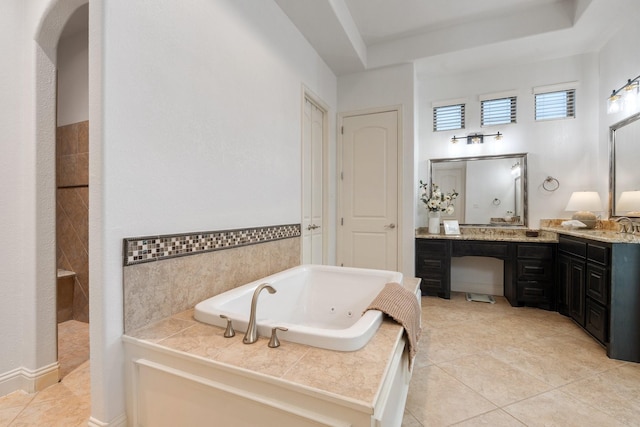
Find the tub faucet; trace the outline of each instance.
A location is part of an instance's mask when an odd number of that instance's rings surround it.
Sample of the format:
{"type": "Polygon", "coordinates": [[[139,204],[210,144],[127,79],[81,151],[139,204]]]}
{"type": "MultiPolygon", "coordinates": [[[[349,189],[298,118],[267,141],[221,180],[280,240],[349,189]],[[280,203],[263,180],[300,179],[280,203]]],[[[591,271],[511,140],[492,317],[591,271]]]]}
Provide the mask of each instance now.
{"type": "Polygon", "coordinates": [[[275,289],[267,283],[263,283],[256,288],[253,295],[251,303],[251,307],[249,323],[245,334],[243,339],[243,343],[247,344],[251,344],[256,342],[258,338],[256,320],[256,312],[258,296],[263,289],[267,289],[270,294],[276,293],[276,289],[275,289]]]}

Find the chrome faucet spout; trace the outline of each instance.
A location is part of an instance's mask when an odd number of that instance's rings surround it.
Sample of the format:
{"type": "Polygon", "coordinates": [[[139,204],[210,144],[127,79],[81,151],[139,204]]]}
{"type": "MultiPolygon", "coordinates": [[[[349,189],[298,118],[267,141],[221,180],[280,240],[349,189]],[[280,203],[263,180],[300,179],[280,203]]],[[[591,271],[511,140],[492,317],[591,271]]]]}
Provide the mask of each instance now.
{"type": "Polygon", "coordinates": [[[243,343],[247,344],[251,344],[257,341],[258,338],[256,320],[256,312],[258,297],[262,290],[265,289],[271,294],[276,293],[276,289],[275,289],[267,283],[263,283],[256,288],[253,294],[251,305],[250,317],[248,326],[245,334],[243,339],[243,343]]]}
{"type": "Polygon", "coordinates": [[[629,217],[621,216],[623,217],[618,217],[614,219],[614,222],[619,222],[621,228],[620,232],[623,233],[634,233],[636,225],[629,217]],[[621,223],[625,220],[628,224],[627,228],[621,223]]]}

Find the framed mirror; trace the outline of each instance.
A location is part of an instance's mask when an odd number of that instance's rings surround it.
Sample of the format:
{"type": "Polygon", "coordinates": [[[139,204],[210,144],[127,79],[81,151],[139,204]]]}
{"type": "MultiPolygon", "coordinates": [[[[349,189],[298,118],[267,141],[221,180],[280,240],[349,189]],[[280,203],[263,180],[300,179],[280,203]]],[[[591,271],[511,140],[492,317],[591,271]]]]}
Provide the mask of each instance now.
{"type": "Polygon", "coordinates": [[[609,152],[609,217],[625,216],[630,217],[640,217],[640,170],[636,164],[640,156],[640,113],[637,113],[615,124],[610,127],[609,152]]]}
{"type": "Polygon", "coordinates": [[[513,154],[458,158],[433,159],[429,160],[430,178],[430,185],[437,184],[443,193],[448,193],[455,189],[459,194],[456,200],[454,213],[450,215],[442,215],[443,219],[457,220],[461,225],[490,226],[527,226],[527,154],[523,153],[513,154]]]}

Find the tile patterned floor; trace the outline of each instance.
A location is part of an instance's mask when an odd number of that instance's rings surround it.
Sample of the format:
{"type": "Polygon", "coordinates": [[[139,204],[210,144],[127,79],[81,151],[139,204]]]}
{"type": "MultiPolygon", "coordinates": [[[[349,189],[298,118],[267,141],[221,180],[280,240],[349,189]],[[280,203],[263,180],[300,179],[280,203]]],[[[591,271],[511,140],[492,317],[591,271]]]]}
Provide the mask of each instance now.
{"type": "MultiPolygon", "coordinates": [[[[608,359],[604,350],[570,320],[556,313],[532,308],[513,308],[502,298],[496,298],[496,304],[467,302],[462,294],[454,293],[451,300],[423,297],[423,336],[409,392],[402,427],[475,426],[567,426],[638,426],[640,418],[640,365],[608,359]]],[[[89,393],[88,332],[88,325],[65,322],[60,329],[60,358],[63,372],[69,372],[60,383],[34,394],[16,392],[0,398],[0,426],[15,427],[31,426],[64,427],[86,427],[90,412],[89,393]],[[79,335],[80,339],[65,340],[65,332],[79,335]],[[71,348],[85,356],[63,350],[65,343],[71,348]],[[87,340],[85,347],[77,343],[87,340]]]]}
{"type": "Polygon", "coordinates": [[[423,335],[406,406],[402,427],[439,426],[609,426],[640,426],[640,365],[608,359],[604,349],[570,320],[556,313],[532,308],[512,308],[504,298],[496,298],[496,304],[467,302],[462,293],[454,293],[451,300],[423,297],[423,335]]]}
{"type": "Polygon", "coordinates": [[[60,369],[62,381],[39,392],[31,394],[20,391],[15,392],[0,398],[0,427],[24,427],[28,426],[65,427],[86,427],[90,416],[89,357],[89,324],[71,320],[58,324],[58,346],[60,369]]]}

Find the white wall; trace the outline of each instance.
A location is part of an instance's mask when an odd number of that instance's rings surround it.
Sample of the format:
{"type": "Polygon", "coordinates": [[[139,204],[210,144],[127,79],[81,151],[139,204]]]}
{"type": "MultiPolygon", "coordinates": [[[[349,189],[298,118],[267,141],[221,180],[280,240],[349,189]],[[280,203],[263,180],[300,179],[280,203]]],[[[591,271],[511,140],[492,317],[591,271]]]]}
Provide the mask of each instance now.
{"type": "Polygon", "coordinates": [[[342,113],[347,112],[399,105],[402,105],[402,119],[403,139],[402,156],[403,168],[402,185],[403,191],[401,195],[402,216],[400,229],[402,246],[402,265],[398,268],[406,275],[414,276],[414,214],[417,197],[414,166],[415,153],[414,88],[414,68],[412,64],[405,64],[394,67],[390,67],[342,76],[338,80],[338,111],[342,113]]]}
{"type": "MultiPolygon", "coordinates": [[[[108,420],[124,411],[123,382],[121,377],[122,291],[122,237],[301,222],[301,120],[303,84],[330,106],[329,115],[335,116],[337,79],[274,2],[257,2],[250,0],[193,0],[187,8],[180,2],[91,2],[90,26],[103,17],[103,45],[91,45],[90,53],[101,51],[102,75],[94,75],[89,93],[102,93],[102,123],[96,124],[91,110],[91,174],[98,173],[100,178],[90,181],[91,217],[101,224],[95,234],[102,253],[92,257],[92,272],[103,285],[100,291],[91,295],[92,355],[92,410],[98,419],[108,420]],[[95,336],[93,327],[101,329],[102,337],[95,336]]],[[[329,131],[335,145],[335,123],[329,131]]]]}
{"type": "MultiPolygon", "coordinates": [[[[617,89],[626,83],[628,79],[632,79],[640,75],[640,55],[636,55],[637,47],[637,41],[640,37],[640,29],[635,21],[630,24],[622,26],[615,36],[600,50],[599,61],[600,80],[598,101],[601,108],[600,112],[598,148],[600,163],[599,170],[608,168],[608,155],[609,127],[634,113],[625,111],[610,115],[606,113],[606,100],[612,90],[617,89]]],[[[608,194],[608,181],[603,181],[601,185],[601,194],[608,194]]]]}
{"type": "Polygon", "coordinates": [[[27,81],[26,69],[28,60],[26,48],[28,39],[27,30],[24,25],[26,18],[24,3],[18,0],[3,3],[3,10],[0,14],[0,61],[0,129],[2,136],[0,140],[0,232],[4,241],[13,243],[0,245],[0,268],[3,272],[0,276],[0,334],[3,344],[0,348],[0,376],[21,366],[21,340],[23,333],[21,315],[25,303],[21,289],[25,282],[22,272],[27,266],[25,259],[27,249],[23,243],[22,234],[26,225],[23,199],[29,193],[25,179],[20,173],[22,163],[25,161],[23,147],[24,135],[21,114],[25,104],[22,96],[25,92],[27,81]]]}
{"type": "Polygon", "coordinates": [[[58,48],[58,57],[57,61],[58,71],[57,121],[57,126],[62,126],[88,120],[89,113],[88,108],[88,92],[89,88],[88,77],[88,32],[81,32],[59,40],[58,48]]]}
{"type": "MultiPolygon", "coordinates": [[[[601,101],[598,90],[598,61],[596,53],[522,65],[510,65],[508,61],[501,62],[493,69],[478,69],[472,73],[442,76],[418,75],[418,86],[419,156],[418,160],[419,176],[424,180],[428,178],[428,159],[529,152],[528,164],[529,228],[539,228],[539,220],[546,218],[562,218],[570,216],[564,209],[572,191],[583,189],[596,189],[601,191],[601,197],[606,200],[602,185],[608,172],[600,160],[598,129],[598,117],[601,101]],[[534,104],[533,87],[566,82],[579,81],[576,93],[576,119],[534,122],[534,104]],[[512,90],[517,91],[517,124],[481,128],[479,95],[512,90]],[[432,132],[432,102],[458,98],[466,98],[467,125],[465,130],[452,132],[432,132]],[[497,130],[505,135],[500,142],[487,137],[483,145],[452,144],[448,141],[454,134],[461,135],[474,132],[495,133],[497,130]],[[542,183],[547,176],[556,177],[560,183],[560,188],[554,192],[548,192],[542,189],[542,183]]],[[[417,226],[426,225],[425,210],[417,207],[417,226]]]]}

